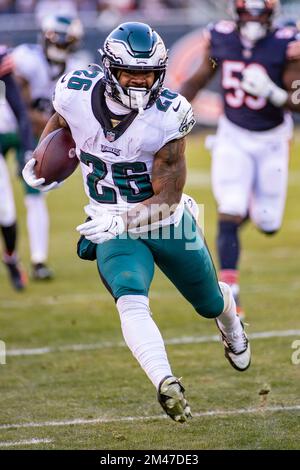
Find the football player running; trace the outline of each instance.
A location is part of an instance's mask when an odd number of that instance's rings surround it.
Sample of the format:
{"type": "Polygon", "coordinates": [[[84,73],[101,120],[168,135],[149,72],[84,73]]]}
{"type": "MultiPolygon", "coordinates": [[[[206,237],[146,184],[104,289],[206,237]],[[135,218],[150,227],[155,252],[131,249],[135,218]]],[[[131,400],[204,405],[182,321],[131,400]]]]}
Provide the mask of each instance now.
{"type": "Polygon", "coordinates": [[[289,156],[289,145],[293,129],[292,120],[288,110],[299,111],[300,105],[293,102],[293,81],[299,78],[300,68],[300,61],[290,60],[295,47],[295,28],[276,28],[273,23],[273,19],[279,6],[278,0],[234,0],[233,4],[235,21],[222,21],[204,31],[206,39],[206,54],[200,67],[193,76],[182,85],[180,92],[191,102],[198,91],[204,87],[214,75],[217,70],[221,70],[221,83],[224,106],[224,115],[220,120],[216,137],[211,141],[212,161],[212,186],[214,195],[218,205],[218,226],[217,245],[220,268],[219,279],[231,286],[240,313],[244,314],[239,303],[239,267],[240,247],[239,232],[243,222],[249,218],[265,234],[271,236],[279,230],[282,222],[287,191],[289,156]]]}
{"type": "MultiPolygon", "coordinates": [[[[1,138],[0,140],[0,228],[4,246],[3,261],[8,271],[11,283],[14,288],[19,291],[25,288],[27,280],[27,276],[21,265],[17,252],[17,222],[14,198],[7,166],[2,153],[1,138]]],[[[7,51],[7,47],[0,44],[0,79],[5,88],[5,96],[18,125],[23,153],[30,152],[34,149],[34,140],[30,121],[17,84],[12,74],[13,68],[12,60],[7,51]]],[[[2,111],[4,104],[1,100],[0,105],[1,112],[0,117],[0,123],[3,118],[2,111]]],[[[0,98],[4,100],[4,96],[0,98]]]]}
{"type": "MultiPolygon", "coordinates": [[[[52,96],[57,79],[67,70],[73,69],[72,54],[83,34],[81,22],[77,18],[54,15],[45,18],[42,22],[40,44],[24,44],[17,47],[13,50],[11,55],[14,63],[14,71],[22,90],[22,94],[28,108],[35,136],[39,138],[49,118],[54,112],[52,105],[52,96]]],[[[49,280],[54,275],[47,265],[48,250],[49,217],[44,195],[39,191],[25,185],[25,202],[27,210],[27,220],[32,266],[32,280],[49,280]]],[[[18,153],[21,169],[24,165],[22,155],[18,146],[18,138],[15,133],[15,126],[8,106],[3,110],[2,119],[2,125],[0,122],[0,137],[5,154],[10,148],[14,147],[18,153]]],[[[27,160],[31,158],[30,153],[26,155],[27,160]]]]}
{"type": "MultiPolygon", "coordinates": [[[[81,235],[78,245],[78,254],[82,259],[96,260],[101,279],[115,300],[120,317],[125,342],[157,390],[159,404],[174,421],[185,422],[191,415],[181,382],[173,373],[167,357],[164,342],[150,311],[148,294],[156,264],[191,304],[199,314],[208,319],[215,319],[222,332],[226,356],[233,367],[242,372],[250,366],[250,347],[241,322],[237,315],[235,303],[229,287],[224,283],[218,283],[213,264],[204,240],[192,214],[189,198],[183,195],[186,174],[185,151],[185,137],[191,130],[195,122],[190,104],[181,96],[163,87],[167,63],[167,51],[161,37],[147,25],[142,23],[124,23],[111,32],[105,41],[102,53],[103,73],[98,71],[78,70],[63,77],[57,84],[53,103],[57,113],[49,120],[41,138],[60,127],[68,127],[75,141],[89,203],[85,210],[89,220],[77,227],[81,235]],[[191,242],[193,249],[188,249],[191,242]]],[[[23,175],[28,184],[41,187],[45,180],[36,177],[34,173],[35,160],[31,159],[24,168],[23,175]]]]}

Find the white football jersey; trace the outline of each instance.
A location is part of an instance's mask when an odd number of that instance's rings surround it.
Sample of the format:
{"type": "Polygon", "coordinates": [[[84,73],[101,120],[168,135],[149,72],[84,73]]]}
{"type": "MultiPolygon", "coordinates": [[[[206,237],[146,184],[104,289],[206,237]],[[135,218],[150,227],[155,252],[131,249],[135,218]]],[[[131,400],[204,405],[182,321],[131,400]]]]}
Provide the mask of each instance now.
{"type": "MultiPolygon", "coordinates": [[[[153,195],[151,180],[153,160],[156,153],[169,141],[183,137],[189,133],[195,123],[191,106],[184,97],[165,89],[156,103],[142,114],[129,113],[125,119],[116,127],[112,127],[108,114],[107,103],[104,96],[105,86],[102,73],[82,70],[73,72],[63,77],[57,83],[53,104],[56,111],[67,121],[76,145],[76,152],[81,165],[85,190],[91,205],[100,209],[104,209],[113,214],[120,214],[133,208],[139,203],[149,198],[153,195]]],[[[179,223],[183,212],[183,200],[170,218],[164,220],[162,224],[179,223]]],[[[151,225],[152,230],[158,225],[151,225]]]]}
{"type": "MultiPolygon", "coordinates": [[[[14,61],[16,75],[25,79],[29,84],[32,102],[38,99],[48,100],[51,104],[53,94],[58,76],[62,75],[61,67],[54,66],[50,65],[40,44],[22,44],[14,49],[11,53],[14,61]]],[[[1,109],[0,133],[16,132],[18,128],[16,119],[8,103],[5,103],[1,109]]],[[[83,67],[87,66],[86,57],[80,66],[77,58],[77,54],[73,54],[68,57],[65,72],[72,70],[76,67],[83,67]]],[[[82,58],[81,54],[78,58],[82,58]]]]}

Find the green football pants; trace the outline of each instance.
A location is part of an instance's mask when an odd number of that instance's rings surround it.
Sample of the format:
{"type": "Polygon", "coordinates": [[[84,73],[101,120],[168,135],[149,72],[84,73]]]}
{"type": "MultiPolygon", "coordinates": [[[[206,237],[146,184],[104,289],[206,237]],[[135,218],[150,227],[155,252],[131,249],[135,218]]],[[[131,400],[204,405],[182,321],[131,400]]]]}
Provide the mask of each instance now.
{"type": "Polygon", "coordinates": [[[97,260],[99,273],[104,284],[116,300],[125,295],[141,295],[148,296],[149,290],[154,273],[155,263],[180,292],[193,306],[198,313],[207,318],[215,318],[222,313],[224,306],[223,296],[220,290],[214,266],[209,252],[199,228],[188,210],[186,210],[178,227],[172,225],[147,234],[136,239],[120,236],[102,244],[96,245],[81,237],[78,244],[78,255],[84,259],[97,260]]]}
{"type": "MultiPolygon", "coordinates": [[[[20,145],[20,140],[18,134],[14,133],[9,133],[5,134],[0,134],[0,150],[3,154],[5,158],[9,150],[14,150],[15,152],[18,165],[20,166],[22,159],[22,153],[20,145]]],[[[24,188],[25,194],[38,195],[40,194],[40,191],[27,185],[27,184],[21,176],[22,183],[24,188]]]]}

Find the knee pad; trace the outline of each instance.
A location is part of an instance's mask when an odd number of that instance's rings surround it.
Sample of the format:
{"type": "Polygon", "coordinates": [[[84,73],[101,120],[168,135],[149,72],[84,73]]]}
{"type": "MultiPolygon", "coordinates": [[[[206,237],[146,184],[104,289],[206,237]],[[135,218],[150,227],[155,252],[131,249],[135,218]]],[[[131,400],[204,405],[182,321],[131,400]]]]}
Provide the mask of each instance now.
{"type": "Polygon", "coordinates": [[[281,225],[282,219],[282,215],[274,210],[267,208],[255,209],[257,210],[252,210],[251,218],[255,224],[258,229],[262,232],[268,235],[268,234],[272,235],[279,231],[281,225]]]}

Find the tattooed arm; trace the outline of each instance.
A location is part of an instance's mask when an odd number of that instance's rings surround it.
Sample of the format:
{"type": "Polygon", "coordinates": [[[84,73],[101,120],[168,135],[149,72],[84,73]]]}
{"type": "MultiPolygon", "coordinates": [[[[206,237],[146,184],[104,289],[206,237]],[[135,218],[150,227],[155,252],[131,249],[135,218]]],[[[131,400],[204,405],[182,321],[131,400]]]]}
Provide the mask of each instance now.
{"type": "Polygon", "coordinates": [[[154,158],[152,173],[152,184],[154,195],[142,203],[138,204],[134,209],[127,212],[122,217],[126,227],[126,230],[147,225],[154,223],[167,218],[174,213],[180,201],[185,183],[186,179],[185,144],[185,137],[181,139],[170,141],[158,151],[154,158]]]}

